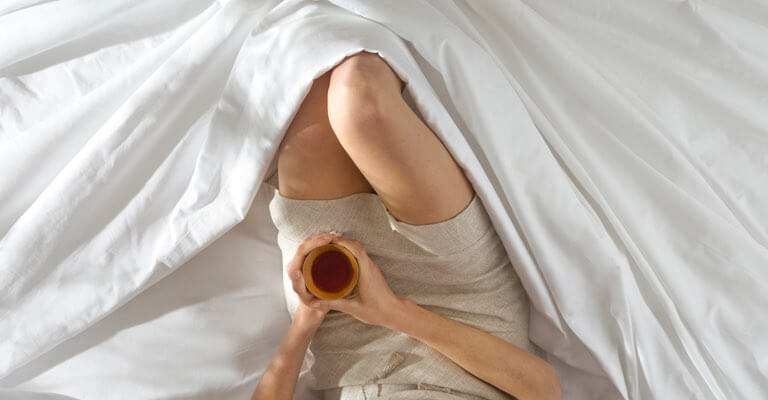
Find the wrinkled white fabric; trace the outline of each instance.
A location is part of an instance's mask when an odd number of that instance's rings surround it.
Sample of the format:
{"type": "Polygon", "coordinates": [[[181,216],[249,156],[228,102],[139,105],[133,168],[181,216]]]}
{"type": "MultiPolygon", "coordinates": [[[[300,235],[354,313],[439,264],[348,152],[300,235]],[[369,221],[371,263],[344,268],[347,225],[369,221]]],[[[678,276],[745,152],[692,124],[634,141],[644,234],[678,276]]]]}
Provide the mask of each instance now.
{"type": "MultiPolygon", "coordinates": [[[[768,7],[760,1],[561,2],[552,0],[496,2],[253,1],[165,0],[138,3],[127,0],[11,0],[0,5],[0,369],[0,377],[9,374],[87,329],[178,267],[243,219],[251,206],[266,208],[266,202],[252,201],[262,181],[273,169],[273,156],[284,130],[315,77],[361,48],[380,53],[404,80],[420,112],[465,170],[484,204],[532,301],[530,339],[550,353],[569,399],[659,398],[754,399],[768,394],[768,287],[768,16],[768,7]]],[[[34,390],[95,399],[50,382],[34,390]]],[[[182,397],[179,385],[152,398],[182,397]]]]}

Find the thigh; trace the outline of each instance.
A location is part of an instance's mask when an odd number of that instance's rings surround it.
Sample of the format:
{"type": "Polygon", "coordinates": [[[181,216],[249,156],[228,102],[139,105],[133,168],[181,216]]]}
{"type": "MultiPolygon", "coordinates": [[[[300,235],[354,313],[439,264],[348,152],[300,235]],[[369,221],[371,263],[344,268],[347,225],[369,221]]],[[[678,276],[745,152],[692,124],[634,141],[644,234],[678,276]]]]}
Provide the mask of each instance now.
{"type": "Polygon", "coordinates": [[[277,154],[279,192],[285,197],[299,199],[334,199],[361,192],[374,192],[371,186],[341,146],[330,125],[327,112],[327,94],[330,76],[330,72],[316,79],[310,91],[299,108],[286,132],[277,154]]]}
{"type": "Polygon", "coordinates": [[[370,53],[363,53],[367,60],[351,66],[348,59],[334,70],[329,91],[329,113],[332,125],[342,146],[377,193],[392,215],[401,221],[412,224],[431,224],[449,219],[464,210],[474,196],[474,191],[463,171],[440,140],[432,131],[405,102],[401,94],[400,80],[382,59],[370,53]]]}

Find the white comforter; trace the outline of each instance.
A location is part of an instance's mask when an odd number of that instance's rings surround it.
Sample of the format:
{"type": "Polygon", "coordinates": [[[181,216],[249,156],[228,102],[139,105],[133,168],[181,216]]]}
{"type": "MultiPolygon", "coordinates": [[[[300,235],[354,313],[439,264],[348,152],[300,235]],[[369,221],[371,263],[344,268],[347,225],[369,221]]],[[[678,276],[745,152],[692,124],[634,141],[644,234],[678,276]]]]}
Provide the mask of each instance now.
{"type": "Polygon", "coordinates": [[[78,398],[243,398],[266,364],[287,322],[280,293],[279,261],[265,209],[269,198],[260,183],[274,171],[273,156],[287,125],[315,77],[361,48],[380,53],[404,80],[420,111],[471,178],[533,302],[530,338],[546,351],[559,372],[567,399],[756,399],[768,396],[768,157],[768,6],[756,0],[612,2],[597,0],[565,1],[322,1],[101,0],[7,0],[0,6],[0,370],[0,397],[27,399],[43,392],[78,398]],[[254,213],[251,260],[231,260],[224,250],[192,258],[247,216],[254,213]],[[156,354],[126,368],[136,353],[156,354]],[[228,296],[200,289],[221,284],[228,296]]]}

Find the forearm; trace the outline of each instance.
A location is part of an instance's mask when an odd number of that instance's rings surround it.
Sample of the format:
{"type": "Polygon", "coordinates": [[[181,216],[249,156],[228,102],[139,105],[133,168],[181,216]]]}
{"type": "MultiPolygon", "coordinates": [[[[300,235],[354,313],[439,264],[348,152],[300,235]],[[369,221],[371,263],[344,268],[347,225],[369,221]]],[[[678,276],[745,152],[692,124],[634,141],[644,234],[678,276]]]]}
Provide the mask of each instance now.
{"type": "Polygon", "coordinates": [[[521,400],[532,399],[561,399],[560,389],[555,371],[548,363],[532,354],[500,338],[478,329],[431,312],[407,300],[402,300],[392,318],[388,318],[387,327],[407,334],[419,340],[438,351],[472,374],[521,400]]]}
{"type": "Polygon", "coordinates": [[[286,336],[262,377],[253,394],[252,400],[278,400],[282,399],[289,400],[293,398],[293,393],[306,351],[312,337],[317,327],[294,319],[286,336]]]}

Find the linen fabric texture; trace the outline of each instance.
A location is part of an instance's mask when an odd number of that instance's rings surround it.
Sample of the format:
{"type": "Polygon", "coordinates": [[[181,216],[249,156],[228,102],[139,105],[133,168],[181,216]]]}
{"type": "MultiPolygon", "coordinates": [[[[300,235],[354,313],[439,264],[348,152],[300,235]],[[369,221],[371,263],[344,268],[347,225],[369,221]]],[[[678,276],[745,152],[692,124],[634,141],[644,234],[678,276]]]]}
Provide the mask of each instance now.
{"type": "MultiPolygon", "coordinates": [[[[269,208],[278,232],[278,241],[285,265],[295,254],[296,248],[307,237],[333,230],[343,232],[346,237],[359,241],[365,248],[370,258],[378,265],[394,293],[438,314],[486,331],[531,352],[536,351],[528,339],[529,301],[479,198],[475,195],[466,208],[448,220],[426,225],[413,225],[398,220],[388,211],[378,195],[371,193],[358,193],[332,200],[302,200],[287,198],[276,191],[269,208]]],[[[399,399],[423,398],[429,395],[437,399],[510,399],[508,395],[472,375],[440,353],[408,335],[381,327],[364,324],[348,314],[331,311],[315,334],[310,347],[314,360],[311,370],[313,389],[326,391],[325,398],[352,399],[364,391],[361,385],[414,385],[412,390],[404,388],[386,395],[399,399]]],[[[286,298],[290,313],[294,312],[299,300],[293,290],[287,289],[286,298]]],[[[381,395],[378,388],[367,392],[381,395]]]]}

